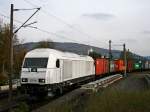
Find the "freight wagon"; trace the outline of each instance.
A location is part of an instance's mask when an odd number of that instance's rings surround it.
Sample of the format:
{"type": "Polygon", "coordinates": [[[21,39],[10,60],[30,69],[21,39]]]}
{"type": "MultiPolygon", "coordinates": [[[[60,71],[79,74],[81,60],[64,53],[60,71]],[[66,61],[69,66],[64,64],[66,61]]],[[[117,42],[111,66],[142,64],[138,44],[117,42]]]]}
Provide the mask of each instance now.
{"type": "Polygon", "coordinates": [[[108,59],[104,58],[99,58],[95,60],[95,75],[98,77],[102,76],[107,73],[108,73],[108,66],[109,68],[108,63],[108,59]]]}
{"type": "Polygon", "coordinates": [[[135,61],[133,67],[134,72],[135,71],[142,70],[142,62],[140,61],[135,61]]]}
{"type": "Polygon", "coordinates": [[[124,68],[124,61],[121,59],[116,59],[115,61],[114,59],[115,67],[115,72],[123,72],[124,68]]]}

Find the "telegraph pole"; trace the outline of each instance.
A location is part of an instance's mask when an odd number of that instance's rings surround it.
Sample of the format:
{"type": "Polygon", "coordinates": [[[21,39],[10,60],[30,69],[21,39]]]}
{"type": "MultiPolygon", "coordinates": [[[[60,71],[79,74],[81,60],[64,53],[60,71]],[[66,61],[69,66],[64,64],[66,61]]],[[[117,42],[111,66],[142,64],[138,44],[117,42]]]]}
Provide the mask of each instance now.
{"type": "Polygon", "coordinates": [[[109,74],[110,76],[110,71],[111,59],[111,40],[109,40],[109,74]]]}
{"type": "Polygon", "coordinates": [[[14,6],[15,5],[11,4],[10,19],[10,43],[9,41],[10,45],[9,44],[10,48],[10,55],[9,53],[10,57],[9,56],[10,60],[10,64],[9,79],[9,100],[8,98],[9,104],[9,112],[12,112],[12,103],[11,105],[12,101],[12,81],[13,67],[13,14],[14,6]]]}
{"type": "Polygon", "coordinates": [[[13,38],[14,34],[18,32],[22,27],[26,27],[32,24],[36,23],[37,22],[33,22],[29,24],[25,24],[40,10],[40,8],[26,9],[14,9],[14,5],[12,4],[11,3],[10,18],[10,32],[9,37],[10,35],[9,42],[9,60],[10,64],[9,69],[9,96],[8,100],[9,104],[9,112],[12,112],[12,82],[13,68],[13,38]],[[13,15],[14,11],[25,10],[32,10],[35,9],[37,10],[22,24],[16,31],[13,31],[13,15]]]}
{"type": "Polygon", "coordinates": [[[123,44],[124,57],[124,76],[125,78],[127,76],[126,71],[127,67],[127,63],[126,50],[126,46],[127,45],[123,44]]]}

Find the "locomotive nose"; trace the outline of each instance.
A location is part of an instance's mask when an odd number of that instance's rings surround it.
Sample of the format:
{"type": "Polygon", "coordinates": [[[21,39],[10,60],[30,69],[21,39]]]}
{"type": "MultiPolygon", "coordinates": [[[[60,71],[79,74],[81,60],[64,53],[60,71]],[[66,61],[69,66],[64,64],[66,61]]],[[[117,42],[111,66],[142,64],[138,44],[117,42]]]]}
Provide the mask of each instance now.
{"type": "Polygon", "coordinates": [[[22,71],[21,78],[21,83],[24,84],[45,84],[46,82],[46,70],[43,70],[37,69],[37,72],[33,72],[27,71],[29,70],[24,68],[22,71]]]}

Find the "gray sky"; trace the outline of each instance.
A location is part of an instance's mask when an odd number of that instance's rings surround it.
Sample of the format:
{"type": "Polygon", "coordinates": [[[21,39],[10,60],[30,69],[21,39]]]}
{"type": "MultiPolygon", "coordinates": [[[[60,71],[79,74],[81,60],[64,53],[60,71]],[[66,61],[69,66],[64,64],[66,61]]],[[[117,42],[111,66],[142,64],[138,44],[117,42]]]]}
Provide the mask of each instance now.
{"type": "MultiPolygon", "coordinates": [[[[93,45],[93,46],[107,48],[108,46],[108,40],[111,39],[114,44],[119,44],[126,43],[128,48],[133,52],[142,55],[147,56],[145,55],[150,55],[150,50],[149,46],[150,40],[150,12],[149,14],[150,8],[150,0],[0,0],[0,14],[3,14],[9,17],[10,3],[14,3],[15,8],[32,8],[36,6],[39,6],[43,8],[30,20],[30,22],[37,21],[39,22],[33,26],[35,26],[44,30],[57,34],[58,36],[52,35],[35,29],[27,28],[22,28],[18,33],[18,37],[25,42],[29,42],[50,39],[54,41],[67,42],[76,42],[84,44],[93,45]],[[67,25],[63,23],[66,21],[67,25]]],[[[14,19],[24,22],[34,11],[19,11],[14,13],[14,19]]],[[[0,15],[3,20],[9,22],[9,20],[5,18],[0,15]]],[[[122,49],[121,47],[117,47],[113,46],[114,49],[122,49]]],[[[15,22],[17,28],[20,24],[15,22]]]]}

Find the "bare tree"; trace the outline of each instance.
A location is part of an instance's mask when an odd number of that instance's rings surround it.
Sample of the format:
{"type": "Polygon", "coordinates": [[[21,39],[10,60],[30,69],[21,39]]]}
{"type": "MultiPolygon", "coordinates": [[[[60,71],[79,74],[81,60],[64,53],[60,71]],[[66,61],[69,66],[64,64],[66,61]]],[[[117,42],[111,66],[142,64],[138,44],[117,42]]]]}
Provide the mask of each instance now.
{"type": "MultiPolygon", "coordinates": [[[[10,45],[9,47],[10,44],[9,41],[10,43],[9,39],[10,41],[9,36],[10,31],[9,26],[9,24],[3,24],[1,21],[0,26],[0,76],[3,77],[2,75],[7,76],[7,75],[9,71],[9,60],[10,56],[9,58],[10,53],[8,49],[9,49],[10,45]]],[[[15,35],[13,39],[13,45],[19,45],[19,41],[17,37],[17,35],[15,35]]],[[[17,56],[16,53],[17,55],[15,48],[14,51],[14,59],[17,59],[17,61],[20,59],[15,57],[17,56]]],[[[20,52],[21,54],[24,50],[20,50],[21,52],[20,52]]],[[[15,63],[14,66],[16,65],[15,63]]]]}

